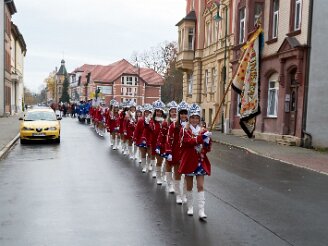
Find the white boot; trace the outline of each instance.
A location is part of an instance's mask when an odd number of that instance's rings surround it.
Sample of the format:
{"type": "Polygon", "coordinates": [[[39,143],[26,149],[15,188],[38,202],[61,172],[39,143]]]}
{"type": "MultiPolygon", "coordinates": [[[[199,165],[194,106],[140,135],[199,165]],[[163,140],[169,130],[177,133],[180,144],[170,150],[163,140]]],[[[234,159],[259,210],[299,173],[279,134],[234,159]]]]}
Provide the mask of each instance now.
{"type": "Polygon", "coordinates": [[[172,194],[174,193],[174,188],[172,180],[172,173],[170,172],[165,172],[165,173],[167,184],[168,189],[169,193],[173,193],[172,194]]]}
{"type": "Polygon", "coordinates": [[[141,158],[141,160],[142,172],[145,173],[147,172],[147,165],[146,158],[141,158]]]}
{"type": "Polygon", "coordinates": [[[182,204],[181,192],[180,185],[180,180],[175,180],[174,183],[175,190],[176,196],[176,203],[180,205],[182,204]]]}
{"type": "Polygon", "coordinates": [[[141,163],[141,153],[138,147],[137,152],[137,162],[140,163],[141,163]]]}
{"type": "Polygon", "coordinates": [[[134,159],[133,146],[128,146],[129,157],[132,161],[134,159]]]}
{"type": "Polygon", "coordinates": [[[163,182],[167,182],[166,170],[165,172],[166,168],[166,161],[167,160],[163,159],[162,164],[162,170],[161,174],[163,179],[163,182]]]}
{"type": "Polygon", "coordinates": [[[161,166],[156,166],[156,171],[157,185],[162,185],[163,181],[162,180],[161,166]]]}
{"type": "Polygon", "coordinates": [[[186,197],[187,191],[187,186],[186,179],[183,179],[182,193],[181,198],[182,196],[182,201],[183,203],[187,203],[187,195],[186,197]]]}
{"type": "Polygon", "coordinates": [[[187,195],[186,193],[187,199],[187,215],[192,216],[193,214],[193,195],[192,191],[187,191],[187,195]]]}
{"type": "Polygon", "coordinates": [[[204,191],[200,191],[202,192],[198,192],[198,203],[199,213],[199,217],[200,219],[204,219],[207,218],[207,214],[206,216],[204,209],[205,203],[205,196],[204,191]]]}
{"type": "Polygon", "coordinates": [[[123,155],[127,155],[128,153],[129,146],[127,142],[125,143],[124,144],[124,150],[123,155]]]}
{"type": "Polygon", "coordinates": [[[149,159],[148,164],[148,170],[150,171],[154,170],[155,172],[155,168],[156,160],[153,160],[149,159]]]}
{"type": "Polygon", "coordinates": [[[112,146],[113,146],[112,140],[112,136],[110,134],[109,141],[109,145],[112,146]]]}
{"type": "Polygon", "coordinates": [[[118,148],[118,140],[117,136],[115,136],[114,145],[113,146],[113,150],[117,150],[118,148]]]}

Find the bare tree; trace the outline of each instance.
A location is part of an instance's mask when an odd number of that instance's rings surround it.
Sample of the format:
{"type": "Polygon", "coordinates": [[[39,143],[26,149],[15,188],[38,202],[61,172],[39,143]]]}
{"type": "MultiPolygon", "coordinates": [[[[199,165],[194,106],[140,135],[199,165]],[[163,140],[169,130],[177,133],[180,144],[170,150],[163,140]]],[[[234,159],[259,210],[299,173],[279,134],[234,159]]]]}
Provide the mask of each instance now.
{"type": "Polygon", "coordinates": [[[154,70],[161,75],[162,75],[165,81],[161,91],[162,93],[162,99],[165,103],[173,100],[178,101],[182,101],[182,73],[175,68],[175,64],[177,55],[177,42],[165,42],[160,44],[156,47],[153,47],[148,50],[144,51],[140,53],[134,52],[131,57],[131,63],[135,66],[143,66],[154,70]]]}

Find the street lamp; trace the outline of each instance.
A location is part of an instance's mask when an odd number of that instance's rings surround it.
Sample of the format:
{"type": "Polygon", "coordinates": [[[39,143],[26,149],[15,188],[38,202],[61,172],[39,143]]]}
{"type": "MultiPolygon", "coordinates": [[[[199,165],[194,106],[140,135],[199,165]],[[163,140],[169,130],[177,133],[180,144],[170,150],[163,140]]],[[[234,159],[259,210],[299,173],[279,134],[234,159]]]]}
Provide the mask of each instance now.
{"type": "MultiPolygon", "coordinates": [[[[225,28],[224,47],[224,65],[221,72],[223,78],[223,82],[222,95],[224,96],[223,101],[223,106],[225,103],[225,92],[226,80],[227,76],[226,75],[226,71],[227,49],[227,38],[228,18],[227,20],[228,14],[228,7],[226,4],[220,3],[215,2],[216,5],[218,10],[216,15],[214,18],[214,20],[218,22],[222,21],[223,18],[219,15],[220,6],[224,6],[225,8],[225,28]]],[[[222,117],[221,122],[222,120],[221,132],[224,133],[224,107],[222,110],[222,117]]]]}

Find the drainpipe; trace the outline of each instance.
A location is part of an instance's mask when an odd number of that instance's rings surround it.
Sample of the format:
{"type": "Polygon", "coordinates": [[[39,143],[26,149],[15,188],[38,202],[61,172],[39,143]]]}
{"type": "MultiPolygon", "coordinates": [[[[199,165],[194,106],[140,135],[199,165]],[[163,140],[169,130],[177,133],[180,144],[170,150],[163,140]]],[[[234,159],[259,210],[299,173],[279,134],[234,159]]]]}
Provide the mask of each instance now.
{"type": "Polygon", "coordinates": [[[308,31],[307,40],[308,44],[307,55],[307,61],[308,70],[305,77],[304,90],[304,104],[303,109],[302,130],[302,141],[301,146],[307,148],[311,148],[312,146],[312,135],[306,131],[307,115],[308,98],[309,82],[309,77],[311,65],[310,60],[311,62],[311,47],[312,43],[311,41],[312,37],[312,33],[313,13],[313,6],[314,2],[313,0],[309,0],[309,6],[308,27],[308,31]]]}

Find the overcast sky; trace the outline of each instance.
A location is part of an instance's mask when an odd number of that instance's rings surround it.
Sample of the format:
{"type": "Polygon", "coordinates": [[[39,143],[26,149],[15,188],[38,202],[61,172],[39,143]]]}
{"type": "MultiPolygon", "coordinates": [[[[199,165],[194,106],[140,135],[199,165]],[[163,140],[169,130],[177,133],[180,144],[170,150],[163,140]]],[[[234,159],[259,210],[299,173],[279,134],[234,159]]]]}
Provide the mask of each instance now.
{"type": "Polygon", "coordinates": [[[13,21],[18,27],[24,38],[27,45],[27,54],[25,60],[24,83],[26,87],[35,92],[39,90],[44,80],[55,67],[59,68],[61,59],[65,59],[68,72],[86,63],[91,64],[109,64],[124,58],[129,60],[134,52],[141,52],[166,41],[177,41],[177,24],[185,15],[186,0],[56,0],[14,0],[18,12],[13,17],[13,21]]]}

